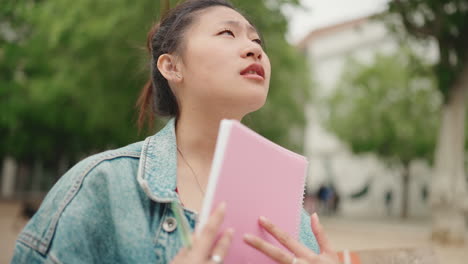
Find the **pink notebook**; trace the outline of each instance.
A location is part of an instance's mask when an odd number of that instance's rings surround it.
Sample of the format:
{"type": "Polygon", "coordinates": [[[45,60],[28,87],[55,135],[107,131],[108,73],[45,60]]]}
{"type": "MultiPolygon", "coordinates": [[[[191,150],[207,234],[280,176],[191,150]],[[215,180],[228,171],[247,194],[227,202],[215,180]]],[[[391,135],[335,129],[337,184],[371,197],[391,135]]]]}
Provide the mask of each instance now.
{"type": "Polygon", "coordinates": [[[266,139],[235,120],[222,120],[219,132],[207,190],[199,220],[199,224],[203,226],[214,208],[224,200],[228,204],[222,230],[232,226],[235,230],[234,238],[229,251],[223,263],[227,264],[258,263],[276,263],[243,242],[243,234],[250,233],[257,235],[270,242],[283,248],[277,241],[258,226],[258,216],[265,216],[282,229],[294,237],[298,238],[300,220],[306,171],[308,162],[304,157],[288,150],[266,139]]]}

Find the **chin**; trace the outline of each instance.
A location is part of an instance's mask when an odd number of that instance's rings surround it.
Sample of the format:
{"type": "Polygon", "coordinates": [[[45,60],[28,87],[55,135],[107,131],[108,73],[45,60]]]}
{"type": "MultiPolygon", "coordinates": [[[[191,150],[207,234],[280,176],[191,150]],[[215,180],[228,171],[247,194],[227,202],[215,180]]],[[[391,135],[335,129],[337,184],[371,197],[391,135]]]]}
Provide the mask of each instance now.
{"type": "Polygon", "coordinates": [[[266,98],[267,98],[266,94],[257,94],[248,97],[242,102],[243,104],[246,108],[248,112],[249,113],[254,112],[258,110],[264,106],[266,102],[266,98]]]}
{"type": "Polygon", "coordinates": [[[218,101],[221,108],[227,108],[235,111],[235,112],[239,111],[247,114],[258,110],[265,105],[268,93],[268,88],[262,87],[252,87],[255,89],[245,89],[241,90],[233,88],[228,90],[229,92],[223,92],[223,95],[219,94],[215,95],[211,94],[211,99],[206,100],[218,101]]]}

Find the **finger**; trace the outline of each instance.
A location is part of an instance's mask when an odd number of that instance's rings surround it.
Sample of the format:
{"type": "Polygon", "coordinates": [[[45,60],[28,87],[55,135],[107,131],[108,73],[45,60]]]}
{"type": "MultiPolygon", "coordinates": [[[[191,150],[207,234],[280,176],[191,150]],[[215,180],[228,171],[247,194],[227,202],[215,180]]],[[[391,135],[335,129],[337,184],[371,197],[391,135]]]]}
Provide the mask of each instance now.
{"type": "Polygon", "coordinates": [[[274,237],[279,242],[297,256],[310,257],[311,255],[315,255],[315,253],[285,232],[280,229],[265,217],[260,217],[259,220],[260,225],[274,237]]]}
{"type": "Polygon", "coordinates": [[[299,264],[310,264],[310,262],[306,260],[302,259],[296,259],[296,261],[295,263],[293,262],[290,263],[299,264]]]}
{"type": "Polygon", "coordinates": [[[188,248],[182,248],[177,255],[182,256],[184,256],[188,255],[189,251],[188,248]]]}
{"type": "Polygon", "coordinates": [[[212,252],[213,257],[214,256],[216,255],[218,256],[222,259],[224,259],[228,251],[230,244],[231,244],[234,231],[233,229],[228,229],[223,235],[220,239],[216,244],[212,252]]]}
{"type": "Polygon", "coordinates": [[[200,232],[200,235],[196,236],[196,240],[194,244],[194,250],[202,253],[204,257],[208,257],[210,254],[212,246],[215,241],[224,217],[226,204],[223,201],[215,210],[209,218],[206,224],[200,232]]]}
{"type": "Polygon", "coordinates": [[[258,250],[273,260],[279,263],[286,264],[291,264],[293,261],[294,257],[289,253],[284,250],[277,247],[253,235],[248,234],[244,234],[244,241],[249,245],[254,248],[258,250]]]}
{"type": "Polygon", "coordinates": [[[334,252],[329,241],[324,232],[323,227],[320,223],[317,213],[314,213],[311,218],[312,230],[315,236],[319,246],[321,252],[326,252],[331,253],[329,252],[334,252]]]}
{"type": "Polygon", "coordinates": [[[173,264],[178,263],[183,263],[183,260],[187,257],[188,253],[189,252],[187,248],[182,248],[177,254],[174,258],[171,263],[173,264]]]}

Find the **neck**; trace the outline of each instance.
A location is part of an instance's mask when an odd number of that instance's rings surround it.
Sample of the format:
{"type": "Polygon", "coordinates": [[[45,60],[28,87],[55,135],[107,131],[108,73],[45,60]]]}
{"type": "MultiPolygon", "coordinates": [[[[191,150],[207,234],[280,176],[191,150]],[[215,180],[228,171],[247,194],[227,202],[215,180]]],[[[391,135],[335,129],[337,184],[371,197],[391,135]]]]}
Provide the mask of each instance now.
{"type": "Polygon", "coordinates": [[[201,113],[198,111],[182,111],[176,123],[176,133],[177,145],[179,149],[188,160],[197,164],[197,167],[201,167],[210,168],[214,153],[218,133],[220,122],[223,118],[242,120],[242,116],[237,116],[225,114],[216,116],[213,116],[213,113],[201,113]]]}

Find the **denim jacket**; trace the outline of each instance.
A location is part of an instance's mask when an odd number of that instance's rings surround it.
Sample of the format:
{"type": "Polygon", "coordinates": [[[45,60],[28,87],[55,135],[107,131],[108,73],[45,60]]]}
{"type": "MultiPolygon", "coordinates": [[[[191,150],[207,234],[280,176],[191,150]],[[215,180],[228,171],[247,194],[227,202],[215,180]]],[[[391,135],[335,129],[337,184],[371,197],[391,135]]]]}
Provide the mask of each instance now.
{"type": "MultiPolygon", "coordinates": [[[[87,158],[80,162],[71,169],[58,181],[45,198],[40,208],[19,235],[16,246],[12,263],[169,263],[183,245],[177,231],[178,227],[170,203],[180,201],[176,190],[177,154],[175,132],[175,120],[171,119],[161,131],[141,142],[135,143],[119,149],[107,151],[87,158]]],[[[303,211],[300,229],[300,241],[314,251],[319,252],[318,245],[310,227],[309,217],[303,211]]],[[[197,214],[184,208],[184,212],[192,229],[196,226],[197,214]]]]}

